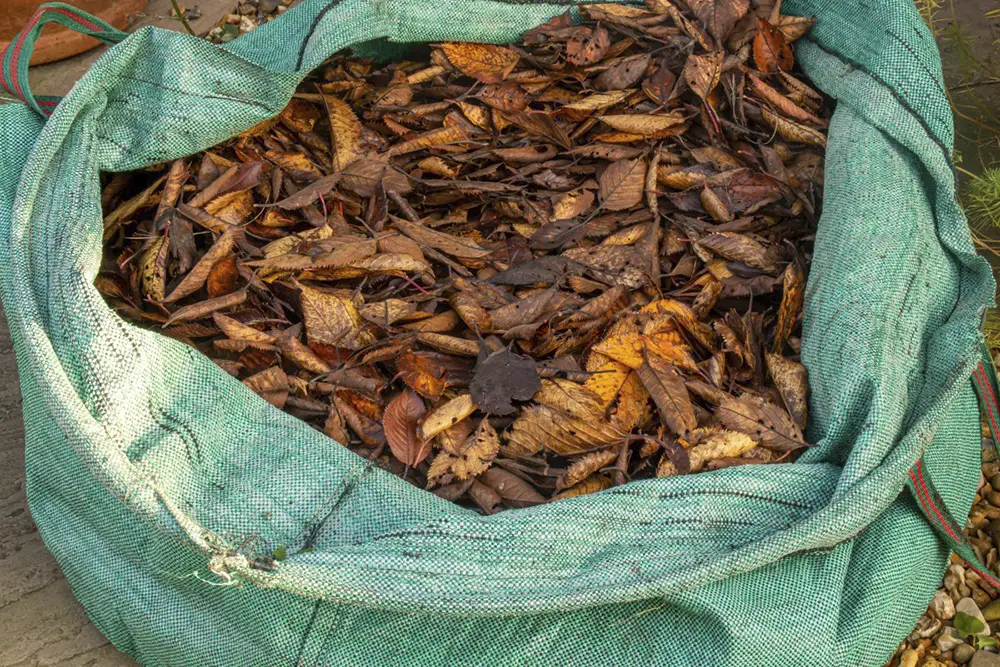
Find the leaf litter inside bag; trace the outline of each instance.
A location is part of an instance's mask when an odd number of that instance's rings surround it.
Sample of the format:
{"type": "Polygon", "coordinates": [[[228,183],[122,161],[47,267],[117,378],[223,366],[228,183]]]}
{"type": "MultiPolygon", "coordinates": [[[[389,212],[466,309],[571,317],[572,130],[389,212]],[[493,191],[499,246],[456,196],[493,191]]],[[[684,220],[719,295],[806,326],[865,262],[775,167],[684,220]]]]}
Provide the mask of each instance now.
{"type": "Polygon", "coordinates": [[[485,513],[575,497],[644,477],[695,473],[733,465],[792,460],[804,446],[809,378],[798,358],[803,294],[822,191],[822,155],[830,107],[795,71],[793,44],[813,23],[742,0],[648,0],[645,8],[595,4],[582,7],[582,24],[560,15],[510,46],[455,43],[432,45],[429,60],[381,64],[337,54],[308,78],[279,117],[195,157],[105,180],[105,257],[96,285],[123,317],[168,334],[205,353],[261,397],[406,480],[485,513]]]}

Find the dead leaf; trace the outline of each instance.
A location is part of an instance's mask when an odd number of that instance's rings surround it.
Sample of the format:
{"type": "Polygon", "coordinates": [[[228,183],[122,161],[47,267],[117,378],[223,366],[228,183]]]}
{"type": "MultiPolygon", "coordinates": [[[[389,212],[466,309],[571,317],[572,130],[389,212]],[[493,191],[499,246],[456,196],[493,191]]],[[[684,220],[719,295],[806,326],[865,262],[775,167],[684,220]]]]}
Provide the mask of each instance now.
{"type": "Polygon", "coordinates": [[[611,479],[604,475],[593,475],[579,483],[553,496],[552,501],[563,500],[593,493],[609,488],[612,484],[611,479]]]}
{"type": "Polygon", "coordinates": [[[570,465],[559,479],[556,488],[564,489],[575,486],[598,471],[614,462],[618,457],[618,452],[613,450],[606,450],[589,454],[577,459],[570,465]]]}
{"type": "Polygon", "coordinates": [[[473,401],[485,412],[496,415],[510,415],[516,410],[512,400],[524,401],[529,399],[542,388],[536,364],[533,359],[515,354],[509,350],[504,349],[483,358],[476,366],[474,378],[470,388],[473,401]]]}
{"type": "Polygon", "coordinates": [[[785,410],[758,397],[744,395],[739,398],[726,397],[719,406],[719,417],[725,427],[748,435],[760,441],[762,446],[779,451],[791,451],[806,447],[801,430],[785,410]]]}
{"type": "Polygon", "coordinates": [[[504,503],[513,508],[523,508],[543,503],[546,499],[527,483],[511,473],[498,467],[492,467],[477,477],[481,482],[494,490],[503,499],[504,503]]]}
{"type": "Polygon", "coordinates": [[[594,29],[583,27],[577,29],[576,34],[567,41],[566,48],[567,59],[575,65],[587,65],[595,63],[601,59],[607,51],[611,44],[608,31],[599,25],[594,29]]]}
{"type": "Polygon", "coordinates": [[[766,353],[766,358],[768,369],[782,398],[789,413],[799,428],[804,430],[807,423],[808,399],[808,375],[805,367],[801,364],[776,354],[766,353]]]}
{"type": "Polygon", "coordinates": [[[517,52],[507,47],[488,44],[460,43],[445,43],[440,46],[449,62],[464,74],[483,83],[498,83],[506,78],[517,64],[519,57],[517,52]]]}
{"type": "Polygon", "coordinates": [[[476,406],[469,394],[462,394],[435,408],[427,415],[420,427],[418,433],[425,441],[430,439],[466,418],[475,411],[476,406]]]}
{"type": "Polygon", "coordinates": [[[612,163],[605,169],[600,178],[600,195],[602,208],[612,211],[618,211],[632,208],[643,200],[646,163],[643,159],[630,160],[624,159],[612,163]]]}
{"type": "Polygon", "coordinates": [[[753,41],[753,53],[754,61],[758,69],[763,72],[772,72],[778,70],[791,70],[794,65],[794,57],[790,46],[781,30],[773,26],[766,20],[758,17],[758,31],[753,41]]]}
{"type": "Polygon", "coordinates": [[[423,402],[415,392],[406,390],[390,402],[385,410],[382,423],[385,437],[394,456],[401,462],[410,467],[418,465],[430,454],[431,446],[429,442],[417,437],[417,426],[426,411],[423,402]]]}
{"type": "Polygon", "coordinates": [[[719,82],[723,64],[725,60],[725,54],[720,50],[703,55],[693,54],[688,57],[683,70],[682,75],[687,85],[705,102],[719,82]]]}
{"type": "Polygon", "coordinates": [[[288,378],[280,367],[275,366],[258,373],[244,380],[244,384],[267,401],[279,409],[283,408],[289,396],[288,378]]]}
{"type": "Polygon", "coordinates": [[[684,437],[698,425],[694,410],[682,376],[673,365],[656,355],[647,355],[644,362],[636,371],[638,377],[655,402],[664,421],[674,434],[684,437]]]}

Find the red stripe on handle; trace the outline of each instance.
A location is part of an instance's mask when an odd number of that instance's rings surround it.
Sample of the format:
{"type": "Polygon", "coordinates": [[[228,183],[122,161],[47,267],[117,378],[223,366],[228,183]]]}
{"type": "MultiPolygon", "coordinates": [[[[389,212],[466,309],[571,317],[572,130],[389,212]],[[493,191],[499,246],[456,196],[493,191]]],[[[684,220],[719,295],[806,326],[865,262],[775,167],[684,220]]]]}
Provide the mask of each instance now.
{"type": "Polygon", "coordinates": [[[981,363],[974,373],[980,389],[980,394],[983,398],[986,406],[986,411],[993,433],[1000,433],[1000,429],[998,429],[996,419],[994,412],[995,400],[990,382],[981,363]]]}
{"type": "Polygon", "coordinates": [[[21,89],[18,79],[18,64],[20,53],[27,35],[31,32],[44,14],[51,12],[65,16],[75,21],[87,29],[94,32],[104,32],[104,28],[66,9],[60,8],[38,8],[20,33],[18,38],[14,45],[11,58],[9,72],[11,82],[15,91],[11,91],[24,101],[27,101],[21,89]]]}

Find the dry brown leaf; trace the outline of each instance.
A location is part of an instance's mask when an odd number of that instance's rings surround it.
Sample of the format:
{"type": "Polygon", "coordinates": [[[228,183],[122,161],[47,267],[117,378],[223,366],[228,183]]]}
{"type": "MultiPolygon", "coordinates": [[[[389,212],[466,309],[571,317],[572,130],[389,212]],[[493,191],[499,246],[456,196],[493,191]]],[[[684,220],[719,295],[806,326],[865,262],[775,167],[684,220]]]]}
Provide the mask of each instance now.
{"type": "Polygon", "coordinates": [[[801,313],[804,302],[805,279],[804,272],[797,262],[792,262],[787,265],[783,274],[783,292],[782,299],[779,309],[774,341],[772,352],[781,353],[801,313]]]}
{"type": "MultiPolygon", "coordinates": [[[[692,447],[688,451],[691,472],[697,472],[704,468],[707,463],[718,459],[742,456],[756,447],[758,442],[744,433],[730,430],[723,430],[718,433],[710,436],[703,442],[692,447]]],[[[666,477],[678,474],[677,468],[665,454],[660,460],[656,473],[656,477],[666,477]]]]}
{"type": "Polygon", "coordinates": [[[507,47],[488,44],[462,43],[445,43],[440,47],[450,63],[464,74],[483,83],[498,83],[506,78],[517,64],[519,57],[516,51],[507,47]]]}
{"type": "Polygon", "coordinates": [[[758,440],[762,446],[779,451],[792,451],[806,446],[801,430],[785,410],[758,397],[744,395],[739,398],[726,397],[719,406],[719,418],[725,427],[748,435],[758,440]]]}
{"type": "Polygon", "coordinates": [[[195,292],[207,281],[212,270],[217,262],[230,254],[234,245],[236,236],[238,232],[237,228],[231,228],[222,233],[211,247],[175,287],[167,297],[163,299],[164,303],[170,303],[181,299],[195,292]]]}
{"type": "Polygon", "coordinates": [[[719,82],[723,64],[725,60],[725,53],[720,50],[703,55],[693,54],[689,56],[682,71],[682,75],[689,88],[703,100],[706,101],[719,82]]]}
{"type": "Polygon", "coordinates": [[[623,159],[612,163],[604,171],[599,179],[601,204],[602,208],[611,211],[618,211],[631,208],[639,204],[643,200],[646,165],[645,160],[639,159],[633,160],[623,159]]]}
{"type": "Polygon", "coordinates": [[[719,44],[724,43],[727,37],[735,25],[748,11],[750,4],[749,0],[683,0],[712,37],[719,44]]]}
{"type": "Polygon", "coordinates": [[[758,17],[758,31],[753,41],[753,51],[754,61],[758,69],[763,72],[772,72],[778,70],[790,71],[794,65],[794,58],[792,50],[781,30],[773,26],[766,20],[758,17]]]}
{"type": "MultiPolygon", "coordinates": [[[[597,475],[595,474],[573,486],[553,496],[552,501],[563,500],[593,493],[609,488],[612,484],[611,479],[604,475],[597,475]]],[[[615,453],[616,458],[618,453],[615,453]]]]}
{"type": "Polygon", "coordinates": [[[808,399],[808,374],[805,367],[801,364],[776,354],[767,353],[766,358],[768,369],[782,398],[789,413],[800,429],[804,429],[807,423],[808,399]]]}
{"type": "Polygon", "coordinates": [[[300,284],[300,297],[307,336],[309,341],[353,349],[358,349],[371,343],[375,340],[370,332],[362,330],[364,322],[360,315],[354,298],[350,292],[343,290],[332,292],[323,291],[300,284]]]}
{"type": "Polygon", "coordinates": [[[419,438],[417,434],[417,426],[425,411],[424,403],[416,393],[410,390],[406,390],[387,404],[382,421],[385,437],[394,456],[401,462],[410,467],[418,465],[430,454],[431,448],[430,442],[419,438]]]}
{"type": "Polygon", "coordinates": [[[166,271],[169,248],[166,242],[166,237],[161,236],[152,242],[144,253],[141,262],[140,274],[143,294],[148,298],[154,301],[162,301],[165,293],[166,271]]]}
{"type": "Polygon", "coordinates": [[[454,398],[435,408],[427,415],[419,429],[419,433],[422,438],[427,440],[460,422],[472,414],[477,409],[469,394],[464,394],[454,398]]]}
{"type": "Polygon", "coordinates": [[[469,259],[483,258],[492,252],[481,247],[474,241],[464,239],[440,232],[420,224],[399,219],[394,219],[394,224],[399,230],[419,244],[431,247],[458,258],[469,259]]]}
{"type": "Polygon", "coordinates": [[[681,113],[669,113],[667,114],[622,114],[598,116],[599,120],[617,130],[642,137],[660,137],[664,131],[681,124],[686,120],[681,113]]]}
{"type": "Polygon", "coordinates": [[[207,317],[218,311],[225,310],[243,303],[247,297],[247,292],[244,288],[235,292],[180,308],[171,315],[163,325],[166,326],[176,322],[182,322],[207,317]]]}
{"type": "Polygon", "coordinates": [[[362,126],[350,105],[333,96],[324,96],[324,101],[326,105],[331,129],[331,152],[333,159],[332,167],[336,171],[342,170],[348,165],[361,156],[361,146],[362,126]]]}
{"type": "Polygon", "coordinates": [[[491,466],[498,453],[500,445],[499,436],[487,419],[483,419],[474,434],[470,436],[463,450],[451,466],[451,470],[457,479],[464,480],[482,474],[491,466]]]}
{"type": "Polygon", "coordinates": [[[396,360],[396,369],[401,380],[420,394],[430,399],[435,400],[440,399],[448,385],[447,369],[440,361],[440,355],[416,351],[407,351],[396,360]]]}
{"type": "Polygon", "coordinates": [[[765,121],[775,129],[782,138],[788,141],[821,147],[826,147],[826,138],[824,134],[814,129],[782,117],[771,111],[766,107],[761,107],[761,114],[765,121]]]}
{"type": "Polygon", "coordinates": [[[656,355],[646,355],[645,362],[635,371],[655,403],[664,422],[674,434],[684,437],[697,426],[697,419],[683,377],[673,365],[656,355]]]}
{"type": "Polygon", "coordinates": [[[543,503],[547,500],[529,484],[510,472],[497,467],[492,467],[477,477],[481,482],[494,490],[510,508],[523,508],[543,503]]]}
{"type": "Polygon", "coordinates": [[[244,384],[257,394],[276,407],[282,409],[287,401],[289,394],[288,378],[283,370],[279,366],[275,366],[258,373],[244,380],[244,384]]]}
{"type": "Polygon", "coordinates": [[[557,488],[566,489],[576,485],[603,468],[612,464],[618,457],[618,452],[614,450],[606,450],[589,454],[575,460],[560,477],[557,483],[557,488]]]}
{"type": "Polygon", "coordinates": [[[608,31],[600,25],[593,28],[580,27],[576,30],[574,35],[567,41],[566,48],[567,59],[574,65],[587,65],[595,63],[601,59],[608,50],[611,44],[608,31]]]}

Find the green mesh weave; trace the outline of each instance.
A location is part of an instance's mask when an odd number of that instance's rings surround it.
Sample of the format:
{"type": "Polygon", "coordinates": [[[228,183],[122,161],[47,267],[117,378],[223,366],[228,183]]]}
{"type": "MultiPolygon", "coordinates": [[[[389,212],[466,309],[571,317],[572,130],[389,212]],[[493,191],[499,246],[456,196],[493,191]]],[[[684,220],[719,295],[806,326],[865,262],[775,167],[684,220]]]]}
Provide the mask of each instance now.
{"type": "Polygon", "coordinates": [[[201,151],[280,111],[305,73],[342,47],[362,42],[365,53],[396,53],[395,43],[458,40],[502,42],[566,9],[566,5],[470,0],[311,0],[223,48],[180,33],[144,28],[104,54],[45,123],[23,105],[0,106],[0,293],[14,339],[24,400],[29,503],[39,530],[96,625],[120,648],[148,666],[529,665],[811,666],[881,665],[912,626],[936,587],[948,555],[903,488],[907,469],[921,456],[954,514],[966,515],[978,480],[979,430],[976,403],[969,381],[980,343],[977,323],[994,290],[989,267],[976,256],[956,196],[951,162],[952,124],[933,40],[909,0],[785,0],[785,13],[818,16],[818,24],[796,53],[809,78],[838,101],[827,152],[823,214],[807,291],[803,355],[812,383],[810,440],[818,445],[795,464],[739,467],[691,476],[640,481],[590,496],[485,517],[437,498],[379,470],[303,423],[275,409],[193,350],[169,338],[133,327],[109,310],[92,284],[100,264],[102,224],[98,172],[134,169],[201,151]],[[249,567],[252,554],[267,554],[284,544],[291,555],[271,572],[249,567]]]}

